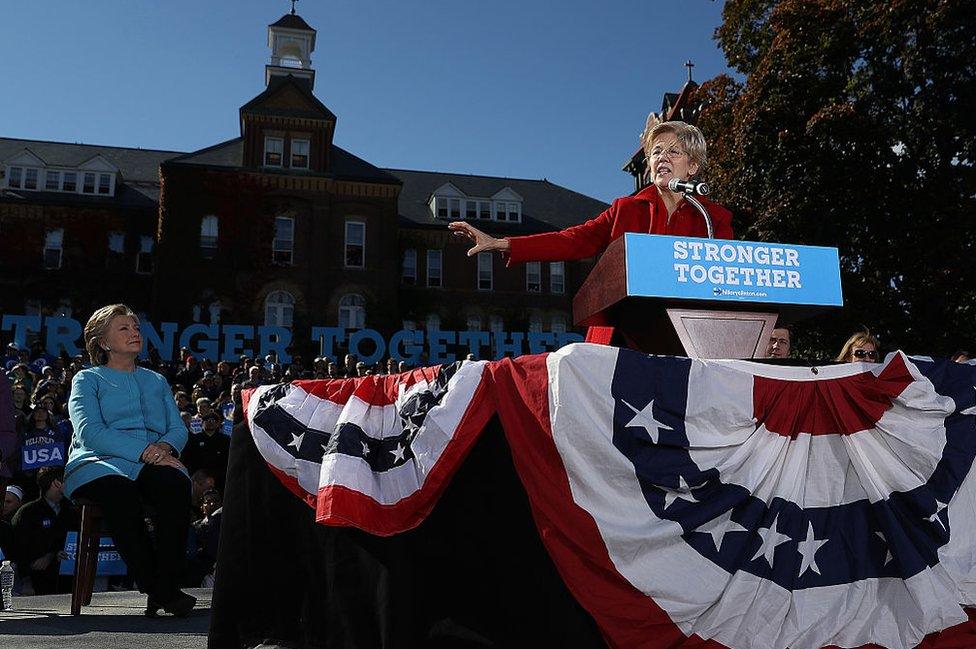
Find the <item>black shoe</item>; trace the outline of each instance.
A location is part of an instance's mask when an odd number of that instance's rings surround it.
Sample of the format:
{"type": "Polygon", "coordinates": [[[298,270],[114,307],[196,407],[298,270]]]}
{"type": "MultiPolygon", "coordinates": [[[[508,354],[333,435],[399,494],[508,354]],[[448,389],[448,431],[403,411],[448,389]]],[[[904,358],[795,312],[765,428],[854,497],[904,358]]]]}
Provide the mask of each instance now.
{"type": "Polygon", "coordinates": [[[171,614],[176,617],[186,617],[192,610],[196,602],[196,598],[181,591],[177,591],[176,595],[166,602],[161,602],[151,594],[148,598],[145,613],[146,617],[154,618],[158,617],[159,609],[171,614]]]}

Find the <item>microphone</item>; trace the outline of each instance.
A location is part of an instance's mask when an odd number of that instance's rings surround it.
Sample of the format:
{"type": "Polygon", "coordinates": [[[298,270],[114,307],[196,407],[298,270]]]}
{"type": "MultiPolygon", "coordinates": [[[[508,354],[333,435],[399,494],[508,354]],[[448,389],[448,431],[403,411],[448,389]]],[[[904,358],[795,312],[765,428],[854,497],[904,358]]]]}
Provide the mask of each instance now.
{"type": "Polygon", "coordinates": [[[692,194],[705,195],[709,194],[710,190],[709,186],[704,182],[692,180],[682,180],[678,178],[672,178],[668,183],[668,189],[673,192],[682,192],[686,194],[692,194]]]}

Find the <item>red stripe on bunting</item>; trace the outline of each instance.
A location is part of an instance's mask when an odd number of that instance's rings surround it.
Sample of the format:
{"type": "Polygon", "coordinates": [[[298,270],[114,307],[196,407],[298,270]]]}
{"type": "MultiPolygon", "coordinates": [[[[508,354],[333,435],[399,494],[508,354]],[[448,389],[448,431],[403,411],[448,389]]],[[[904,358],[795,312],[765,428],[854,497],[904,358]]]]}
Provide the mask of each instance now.
{"type": "Polygon", "coordinates": [[[498,411],[510,446],[515,467],[528,494],[537,529],[562,578],[579,603],[593,616],[608,643],[616,649],[640,648],[724,649],[724,645],[694,636],[687,638],[665,612],[649,597],[639,591],[615,569],[593,517],[574,502],[566,472],[552,437],[548,404],[548,378],[545,354],[503,360],[490,366],[497,392],[511,397],[498,399],[498,411]]]}
{"type": "Polygon", "coordinates": [[[902,356],[894,355],[879,376],[866,372],[842,378],[802,381],[789,381],[758,376],[754,377],[754,414],[758,425],[763,425],[771,432],[795,439],[801,433],[815,435],[838,434],[851,434],[874,428],[884,413],[891,408],[892,400],[903,392],[914,380],[902,356]],[[805,404],[801,409],[796,404],[805,404]]]}
{"type": "Polygon", "coordinates": [[[343,379],[296,380],[292,383],[318,398],[330,401],[343,406],[354,396],[366,403],[375,406],[391,405],[395,403],[401,387],[407,388],[421,381],[433,382],[437,378],[441,365],[412,370],[404,373],[391,375],[380,375],[343,379]]]}
{"type": "Polygon", "coordinates": [[[331,485],[321,488],[318,493],[316,521],[325,525],[354,527],[379,536],[388,536],[412,529],[425,520],[496,410],[487,371],[486,369],[451,438],[418,491],[391,505],[385,505],[364,494],[340,485],[331,485]]]}

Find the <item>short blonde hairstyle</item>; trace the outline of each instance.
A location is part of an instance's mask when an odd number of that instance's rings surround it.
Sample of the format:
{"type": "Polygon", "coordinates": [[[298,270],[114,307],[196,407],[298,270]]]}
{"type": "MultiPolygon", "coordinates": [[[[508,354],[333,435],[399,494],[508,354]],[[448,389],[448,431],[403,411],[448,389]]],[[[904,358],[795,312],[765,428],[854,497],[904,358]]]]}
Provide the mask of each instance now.
{"type": "Polygon", "coordinates": [[[873,345],[878,354],[878,360],[880,360],[880,342],[867,328],[852,335],[845,343],[840,352],[835,360],[841,362],[850,362],[853,358],[853,353],[854,347],[863,346],[869,343],[873,345]]]}
{"type": "Polygon", "coordinates": [[[138,324],[138,316],[125,304],[113,304],[101,308],[95,311],[89,319],[84,328],[84,340],[92,365],[105,365],[108,361],[108,354],[102,346],[104,339],[113,318],[117,316],[132,316],[138,324]]]}
{"type": "Polygon", "coordinates": [[[653,112],[648,118],[645,128],[641,136],[641,142],[646,158],[650,161],[650,150],[655,140],[664,133],[671,133],[676,137],[679,143],[692,160],[699,165],[698,174],[707,164],[707,147],[703,133],[698,128],[683,121],[673,121],[661,122],[653,112]]]}

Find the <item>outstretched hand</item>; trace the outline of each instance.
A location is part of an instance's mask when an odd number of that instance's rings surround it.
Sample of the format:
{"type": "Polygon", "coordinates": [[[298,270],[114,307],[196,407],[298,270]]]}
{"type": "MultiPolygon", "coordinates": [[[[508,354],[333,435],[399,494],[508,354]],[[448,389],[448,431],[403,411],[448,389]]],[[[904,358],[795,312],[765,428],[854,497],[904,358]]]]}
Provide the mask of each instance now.
{"type": "Polygon", "coordinates": [[[467,256],[473,256],[481,252],[495,250],[505,251],[509,249],[509,240],[502,238],[496,238],[489,235],[477,228],[464,221],[456,221],[449,223],[448,228],[453,232],[455,236],[468,239],[475,244],[467,252],[467,256]]]}

